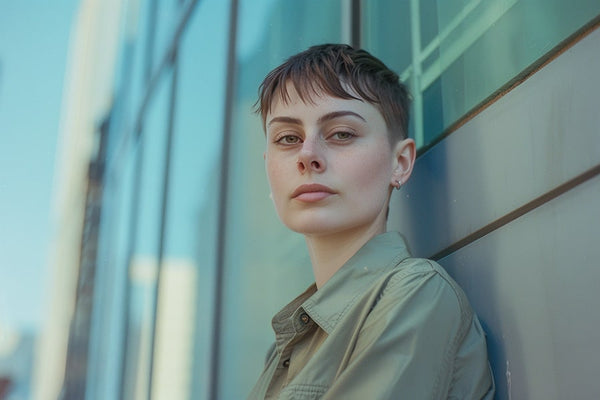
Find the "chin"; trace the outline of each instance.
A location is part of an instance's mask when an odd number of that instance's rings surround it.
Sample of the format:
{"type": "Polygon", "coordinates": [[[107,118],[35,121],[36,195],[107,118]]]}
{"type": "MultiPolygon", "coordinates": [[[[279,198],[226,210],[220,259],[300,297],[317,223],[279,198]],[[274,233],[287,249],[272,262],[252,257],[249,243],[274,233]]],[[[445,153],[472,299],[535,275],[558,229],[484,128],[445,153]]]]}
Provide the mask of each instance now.
{"type": "Polygon", "coordinates": [[[333,221],[329,218],[314,216],[309,217],[304,217],[294,218],[286,220],[282,219],[282,222],[292,231],[306,235],[315,235],[333,233],[338,232],[344,229],[343,224],[338,221],[333,221]]]}
{"type": "Polygon", "coordinates": [[[333,209],[320,209],[306,210],[299,212],[280,213],[279,216],[283,224],[291,230],[298,233],[309,236],[329,235],[338,233],[373,229],[372,228],[382,220],[385,227],[385,208],[362,209],[358,207],[332,210],[333,209]]]}
{"type": "Polygon", "coordinates": [[[284,224],[292,231],[308,236],[312,236],[329,235],[353,230],[370,224],[363,221],[349,221],[348,218],[322,218],[304,218],[291,221],[284,221],[284,224]]]}

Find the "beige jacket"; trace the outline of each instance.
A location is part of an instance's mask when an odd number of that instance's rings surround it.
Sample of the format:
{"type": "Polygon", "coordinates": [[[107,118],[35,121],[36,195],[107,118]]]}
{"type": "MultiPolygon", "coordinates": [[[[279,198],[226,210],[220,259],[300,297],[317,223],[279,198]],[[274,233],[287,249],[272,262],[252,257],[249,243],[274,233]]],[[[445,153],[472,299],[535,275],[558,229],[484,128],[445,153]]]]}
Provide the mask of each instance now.
{"type": "Polygon", "coordinates": [[[274,316],[272,323],[277,339],[269,355],[263,372],[248,399],[447,399],[493,399],[494,385],[488,360],[484,333],[463,292],[440,266],[429,260],[411,258],[400,235],[389,231],[370,240],[319,290],[313,285],[274,316]]]}

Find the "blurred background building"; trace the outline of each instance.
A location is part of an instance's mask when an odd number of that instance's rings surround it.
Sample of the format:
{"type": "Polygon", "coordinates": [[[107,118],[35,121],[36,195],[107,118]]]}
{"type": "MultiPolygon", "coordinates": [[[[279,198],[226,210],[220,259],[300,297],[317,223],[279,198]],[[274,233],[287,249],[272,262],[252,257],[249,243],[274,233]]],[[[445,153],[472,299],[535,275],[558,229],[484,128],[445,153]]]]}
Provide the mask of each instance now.
{"type": "Polygon", "coordinates": [[[600,370],[598,305],[600,214],[600,115],[596,101],[600,88],[600,1],[596,0],[259,0],[80,0],[74,18],[62,103],[47,297],[42,305],[44,321],[34,338],[0,329],[0,399],[243,399],[261,372],[266,352],[273,339],[269,322],[274,313],[312,282],[312,274],[302,237],[281,226],[270,203],[262,156],[265,145],[260,118],[252,112],[258,86],[267,72],[291,55],[317,43],[344,42],[368,49],[400,74],[413,93],[411,132],[420,149],[414,177],[393,199],[389,226],[405,234],[415,255],[439,260],[464,287],[486,329],[499,399],[600,398],[600,370]]]}

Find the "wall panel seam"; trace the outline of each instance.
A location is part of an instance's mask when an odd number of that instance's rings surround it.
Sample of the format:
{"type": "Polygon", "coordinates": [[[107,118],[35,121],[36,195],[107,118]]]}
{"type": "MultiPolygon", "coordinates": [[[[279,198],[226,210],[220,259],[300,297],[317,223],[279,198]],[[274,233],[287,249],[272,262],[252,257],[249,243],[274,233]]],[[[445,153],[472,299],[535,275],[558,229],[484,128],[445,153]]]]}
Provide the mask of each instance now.
{"type": "Polygon", "coordinates": [[[479,229],[453,244],[434,254],[430,258],[437,261],[457,251],[475,241],[498,229],[516,219],[528,213],[552,200],[599,175],[600,175],[600,164],[599,164],[582,173],[551,190],[539,196],[479,229]]]}

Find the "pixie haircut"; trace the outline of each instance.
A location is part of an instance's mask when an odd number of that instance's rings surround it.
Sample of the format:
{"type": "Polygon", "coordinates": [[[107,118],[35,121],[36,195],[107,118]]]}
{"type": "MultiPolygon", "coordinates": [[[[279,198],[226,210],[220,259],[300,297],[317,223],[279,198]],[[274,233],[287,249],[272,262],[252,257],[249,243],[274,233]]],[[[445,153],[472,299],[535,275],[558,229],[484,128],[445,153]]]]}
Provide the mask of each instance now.
{"type": "Polygon", "coordinates": [[[267,115],[270,112],[274,101],[279,99],[287,105],[291,99],[286,86],[290,82],[303,102],[315,104],[314,96],[327,95],[338,98],[365,101],[377,107],[384,119],[390,134],[390,141],[401,140],[407,138],[408,124],[409,93],[397,74],[391,70],[381,61],[366,51],[342,44],[325,44],[312,47],[291,57],[267,75],[259,88],[259,97],[255,106],[256,112],[261,114],[264,129],[267,115]]]}

